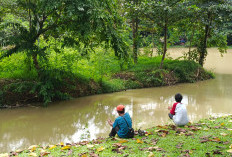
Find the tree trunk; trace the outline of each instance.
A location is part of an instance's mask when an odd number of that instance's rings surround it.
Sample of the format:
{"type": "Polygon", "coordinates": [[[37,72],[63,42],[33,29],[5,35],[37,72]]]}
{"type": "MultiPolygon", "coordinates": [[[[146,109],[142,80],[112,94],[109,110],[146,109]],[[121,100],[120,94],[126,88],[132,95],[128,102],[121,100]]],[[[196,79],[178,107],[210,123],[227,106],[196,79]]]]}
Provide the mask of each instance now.
{"type": "Polygon", "coordinates": [[[39,75],[40,67],[37,59],[37,55],[35,54],[34,54],[32,56],[33,59],[33,63],[39,75]]]}
{"type": "Polygon", "coordinates": [[[189,54],[188,59],[190,60],[191,59],[190,56],[191,49],[192,45],[192,41],[195,33],[195,29],[193,29],[192,34],[190,38],[189,49],[189,53],[188,51],[189,54]]]}
{"type": "Polygon", "coordinates": [[[152,42],[153,46],[151,56],[152,57],[155,47],[154,38],[154,33],[152,31],[152,42]]]}
{"type": "Polygon", "coordinates": [[[165,19],[164,33],[164,45],[163,54],[160,66],[160,70],[161,69],[163,68],[163,64],[167,50],[167,37],[168,25],[167,27],[168,23],[167,25],[167,19],[165,19]]]}
{"type": "Polygon", "coordinates": [[[137,63],[138,53],[138,17],[136,17],[136,18],[132,20],[132,24],[133,38],[133,53],[134,63],[136,64],[137,63]]]}
{"type": "Polygon", "coordinates": [[[200,51],[199,64],[203,67],[204,62],[205,58],[207,55],[207,40],[209,35],[209,31],[211,23],[211,17],[209,12],[208,15],[209,24],[205,25],[205,32],[204,36],[203,43],[200,43],[203,45],[200,45],[200,51]]]}

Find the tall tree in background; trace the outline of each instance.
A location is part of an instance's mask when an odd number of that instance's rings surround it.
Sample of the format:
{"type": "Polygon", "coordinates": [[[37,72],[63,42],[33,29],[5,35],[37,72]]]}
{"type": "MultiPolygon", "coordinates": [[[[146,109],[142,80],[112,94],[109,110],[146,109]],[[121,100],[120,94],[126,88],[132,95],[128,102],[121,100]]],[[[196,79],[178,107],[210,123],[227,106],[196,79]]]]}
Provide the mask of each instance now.
{"type": "Polygon", "coordinates": [[[168,28],[184,18],[186,9],[185,5],[182,0],[162,0],[156,1],[150,0],[145,3],[145,7],[146,7],[144,11],[145,16],[156,23],[159,28],[161,28],[162,32],[160,32],[161,35],[162,33],[164,37],[163,44],[163,49],[162,58],[160,66],[161,70],[163,67],[163,63],[167,52],[168,32],[168,28]]]}
{"type": "Polygon", "coordinates": [[[59,38],[61,34],[66,41],[63,43],[72,44],[77,44],[81,42],[87,46],[95,40],[95,44],[105,41],[105,43],[111,45],[115,51],[115,55],[120,57],[122,53],[126,53],[126,47],[124,42],[121,38],[119,31],[122,21],[115,8],[117,2],[114,0],[106,0],[102,1],[94,0],[86,0],[82,1],[78,0],[31,0],[14,0],[6,2],[5,0],[1,0],[2,7],[8,10],[8,12],[4,12],[4,16],[11,15],[14,17],[14,21],[1,23],[0,31],[4,32],[4,29],[8,28],[8,31],[15,30],[1,41],[4,45],[12,47],[3,54],[0,58],[6,57],[19,52],[27,52],[27,55],[32,57],[34,65],[38,72],[39,72],[41,68],[38,61],[38,56],[41,58],[46,58],[46,47],[39,47],[38,40],[41,36],[46,37],[52,36],[55,38],[59,38]]]}
{"type": "Polygon", "coordinates": [[[196,9],[198,16],[199,14],[198,21],[201,26],[200,32],[201,32],[198,38],[197,50],[199,54],[199,64],[203,66],[205,58],[206,58],[207,54],[207,48],[209,44],[208,41],[210,38],[214,37],[214,46],[218,46],[221,52],[225,52],[226,50],[226,31],[227,27],[226,24],[232,25],[231,24],[232,14],[232,1],[228,0],[197,0],[196,2],[195,0],[195,5],[200,9],[196,9]],[[228,23],[230,20],[230,24],[228,23]]]}
{"type": "Polygon", "coordinates": [[[141,10],[142,10],[141,6],[142,0],[127,0],[123,1],[124,10],[127,20],[127,22],[131,25],[132,33],[133,51],[133,55],[134,63],[137,63],[138,57],[138,53],[139,31],[139,24],[141,16],[141,10]]]}

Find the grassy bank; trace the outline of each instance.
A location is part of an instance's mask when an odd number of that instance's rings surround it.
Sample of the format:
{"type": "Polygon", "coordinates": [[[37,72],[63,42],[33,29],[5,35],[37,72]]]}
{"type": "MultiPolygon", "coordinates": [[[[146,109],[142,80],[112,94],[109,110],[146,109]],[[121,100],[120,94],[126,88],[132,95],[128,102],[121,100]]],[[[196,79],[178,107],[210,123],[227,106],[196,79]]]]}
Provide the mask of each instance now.
{"type": "Polygon", "coordinates": [[[177,127],[173,125],[156,126],[151,128],[147,129],[147,134],[143,135],[137,135],[132,139],[108,138],[99,138],[95,140],[91,141],[84,141],[77,143],[70,144],[68,143],[64,144],[62,142],[58,144],[45,146],[35,145],[29,147],[28,149],[15,151],[8,154],[0,154],[0,157],[11,155],[12,156],[72,156],[91,157],[106,156],[104,157],[113,156],[123,156],[121,157],[130,156],[137,157],[146,156],[150,157],[157,156],[170,156],[174,157],[181,156],[208,156],[206,157],[215,156],[228,156],[228,157],[232,155],[232,115],[223,117],[216,118],[212,117],[208,119],[203,119],[197,122],[198,123],[189,124],[183,127],[177,127]]]}
{"type": "MultiPolygon", "coordinates": [[[[46,105],[50,102],[58,100],[62,100],[84,96],[103,93],[115,92],[130,89],[152,87],[172,85],[179,83],[195,82],[197,81],[209,79],[214,77],[213,74],[205,70],[198,64],[192,61],[166,59],[163,66],[163,69],[159,69],[161,57],[140,57],[137,64],[129,64],[123,69],[120,70],[119,63],[114,60],[107,64],[107,61],[103,61],[96,65],[92,65],[85,60],[80,61],[81,66],[75,65],[76,69],[78,67],[83,69],[78,71],[70,65],[70,67],[66,69],[60,68],[51,68],[41,69],[39,77],[33,69],[25,73],[27,67],[23,67],[13,68],[12,67],[20,66],[19,62],[14,63],[10,62],[10,65],[6,64],[4,70],[10,67],[13,69],[6,71],[2,70],[2,78],[0,81],[0,106],[10,105],[11,106],[18,106],[34,102],[42,102],[46,105]],[[85,61],[88,66],[82,65],[85,61]]],[[[1,63],[1,67],[4,63],[1,63]]]]}

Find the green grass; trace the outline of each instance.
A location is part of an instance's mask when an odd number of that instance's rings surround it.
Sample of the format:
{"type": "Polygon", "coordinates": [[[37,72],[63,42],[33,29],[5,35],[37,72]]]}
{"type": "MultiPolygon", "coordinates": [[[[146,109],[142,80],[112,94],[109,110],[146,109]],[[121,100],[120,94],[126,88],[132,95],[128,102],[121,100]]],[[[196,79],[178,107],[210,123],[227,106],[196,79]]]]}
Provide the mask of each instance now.
{"type": "Polygon", "coordinates": [[[38,145],[25,150],[19,153],[13,152],[10,154],[15,154],[19,156],[19,157],[33,155],[38,156],[45,152],[49,154],[49,156],[80,156],[84,157],[95,156],[109,157],[123,156],[121,157],[129,156],[133,157],[150,156],[150,157],[155,156],[170,156],[174,157],[185,156],[197,156],[195,157],[204,156],[231,156],[232,144],[231,137],[232,139],[232,115],[227,116],[216,118],[212,117],[208,119],[203,119],[196,123],[190,124],[183,127],[177,127],[173,125],[158,126],[151,128],[147,129],[148,134],[143,136],[136,135],[134,139],[106,138],[99,138],[95,140],[82,142],[71,144],[65,144],[61,143],[53,146],[42,147],[38,145]]]}

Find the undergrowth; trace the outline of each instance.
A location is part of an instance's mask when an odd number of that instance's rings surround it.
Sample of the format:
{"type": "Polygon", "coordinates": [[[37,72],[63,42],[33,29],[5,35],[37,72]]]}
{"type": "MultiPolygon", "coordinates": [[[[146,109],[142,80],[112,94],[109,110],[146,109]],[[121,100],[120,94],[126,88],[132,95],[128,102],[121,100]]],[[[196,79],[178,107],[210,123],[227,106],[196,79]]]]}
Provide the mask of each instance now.
{"type": "Polygon", "coordinates": [[[182,60],[177,60],[165,59],[163,69],[158,69],[161,61],[161,56],[153,57],[139,56],[137,64],[133,64],[130,59],[123,62],[117,59],[111,51],[107,53],[103,52],[103,49],[99,49],[94,53],[92,53],[87,56],[76,56],[76,52],[69,49],[64,49],[64,53],[50,52],[50,56],[47,60],[39,59],[41,68],[38,72],[33,65],[32,58],[29,57],[24,53],[15,54],[10,57],[2,59],[0,63],[0,93],[1,97],[0,102],[0,106],[9,105],[16,105],[25,104],[31,102],[43,102],[44,106],[53,101],[71,99],[69,98],[96,94],[114,92],[129,89],[170,85],[185,82],[194,82],[207,79],[214,77],[212,73],[204,70],[200,65],[192,61],[182,60]]]}

